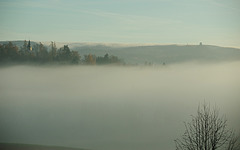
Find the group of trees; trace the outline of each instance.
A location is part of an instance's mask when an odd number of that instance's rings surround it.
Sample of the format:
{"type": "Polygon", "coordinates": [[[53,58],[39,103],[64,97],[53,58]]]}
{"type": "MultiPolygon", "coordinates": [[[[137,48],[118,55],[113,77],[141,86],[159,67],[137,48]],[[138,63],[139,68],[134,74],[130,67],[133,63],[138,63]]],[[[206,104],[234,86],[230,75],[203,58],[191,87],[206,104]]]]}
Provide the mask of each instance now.
{"type": "Polygon", "coordinates": [[[228,129],[227,126],[227,121],[225,117],[223,116],[219,116],[219,112],[216,108],[212,109],[211,109],[209,105],[203,104],[202,107],[199,107],[196,116],[192,116],[192,118],[191,122],[187,123],[185,123],[185,132],[180,139],[176,139],[175,141],[176,147],[177,150],[240,150],[240,137],[236,135],[232,129],[228,129]]]}
{"type": "Polygon", "coordinates": [[[87,64],[120,64],[123,62],[116,56],[110,56],[107,54],[106,53],[103,57],[101,56],[96,57],[95,55],[89,54],[90,55],[85,55],[84,58],[84,62],[87,64]]]}
{"type": "Polygon", "coordinates": [[[57,62],[75,63],[79,63],[80,59],[80,55],[75,51],[71,51],[67,45],[57,50],[55,42],[51,42],[50,49],[49,49],[40,42],[33,45],[33,47],[32,47],[30,42],[24,41],[24,45],[19,48],[11,42],[1,45],[0,43],[0,60],[3,62],[15,61],[16,62],[39,62],[43,63],[50,62],[59,61],[57,62]]]}
{"type": "Polygon", "coordinates": [[[118,57],[114,56],[110,56],[107,54],[103,57],[95,57],[97,56],[91,54],[83,56],[85,57],[81,61],[81,57],[77,51],[71,51],[67,44],[57,50],[57,48],[55,42],[51,42],[51,44],[49,48],[48,48],[41,43],[35,43],[32,48],[30,41],[28,43],[25,39],[23,46],[19,48],[11,42],[10,42],[6,44],[0,44],[0,62],[10,62],[8,61],[14,62],[12,61],[19,62],[32,62],[49,63],[54,62],[63,63],[80,64],[78,63],[85,64],[92,64],[90,65],[99,64],[121,64],[122,62],[118,57]]]}

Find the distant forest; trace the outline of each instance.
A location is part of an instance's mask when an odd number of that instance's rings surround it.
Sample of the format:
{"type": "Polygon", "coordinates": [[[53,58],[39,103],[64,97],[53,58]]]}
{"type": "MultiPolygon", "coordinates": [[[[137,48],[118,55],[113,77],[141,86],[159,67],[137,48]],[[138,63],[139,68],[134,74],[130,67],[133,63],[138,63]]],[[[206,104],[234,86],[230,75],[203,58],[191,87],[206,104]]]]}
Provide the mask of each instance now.
{"type": "Polygon", "coordinates": [[[55,42],[51,42],[50,48],[48,48],[41,43],[41,42],[33,45],[33,47],[31,46],[31,42],[25,40],[23,45],[20,47],[16,46],[11,42],[6,43],[8,44],[0,44],[0,63],[16,62],[17,63],[26,62],[46,64],[48,63],[61,64],[82,64],[93,65],[98,64],[96,65],[111,64],[115,64],[120,65],[125,63],[117,57],[112,55],[106,54],[103,56],[97,56],[93,54],[84,55],[83,59],[77,51],[71,51],[67,44],[57,50],[57,48],[55,42]]]}

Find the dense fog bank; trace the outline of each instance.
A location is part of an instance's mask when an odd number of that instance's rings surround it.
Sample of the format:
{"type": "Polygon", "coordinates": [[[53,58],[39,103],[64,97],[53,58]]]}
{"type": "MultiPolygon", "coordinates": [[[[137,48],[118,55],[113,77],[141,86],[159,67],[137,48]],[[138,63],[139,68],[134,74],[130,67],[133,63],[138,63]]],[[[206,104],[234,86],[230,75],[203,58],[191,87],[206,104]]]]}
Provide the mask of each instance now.
{"type": "Polygon", "coordinates": [[[23,65],[4,67],[0,68],[1,75],[0,82],[0,142],[29,143],[49,145],[57,145],[75,147],[79,147],[102,150],[146,150],[164,149],[167,150],[174,149],[174,139],[183,133],[184,129],[183,121],[190,121],[190,115],[195,114],[197,108],[200,103],[206,102],[219,108],[221,114],[226,114],[229,126],[239,131],[240,121],[239,117],[240,111],[240,95],[239,91],[240,87],[240,62],[230,62],[232,63],[190,64],[169,65],[156,67],[86,66],[27,66],[23,65]]]}

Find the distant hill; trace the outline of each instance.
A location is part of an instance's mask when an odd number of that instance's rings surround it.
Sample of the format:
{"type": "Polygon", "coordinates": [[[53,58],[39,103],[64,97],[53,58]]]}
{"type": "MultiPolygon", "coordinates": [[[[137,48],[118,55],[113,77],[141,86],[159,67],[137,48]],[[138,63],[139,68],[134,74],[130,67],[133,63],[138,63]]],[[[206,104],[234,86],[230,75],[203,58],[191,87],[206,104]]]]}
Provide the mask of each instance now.
{"type": "Polygon", "coordinates": [[[158,64],[167,63],[167,64],[187,62],[193,61],[198,62],[214,62],[229,61],[233,61],[240,60],[240,49],[232,48],[228,48],[215,46],[205,45],[202,46],[198,45],[187,45],[183,46],[175,45],[162,45],[144,46],[122,47],[111,47],[99,45],[94,46],[88,46],[76,47],[72,49],[79,51],[80,54],[83,55],[90,53],[98,55],[103,55],[108,52],[110,55],[114,55],[124,59],[125,62],[134,64],[136,63],[141,64],[145,62],[150,62],[154,64],[158,64]]]}
{"type": "MultiPolygon", "coordinates": [[[[143,64],[146,62],[154,64],[169,64],[187,62],[193,62],[191,61],[203,63],[215,62],[236,61],[240,61],[240,49],[234,48],[223,47],[208,45],[138,45],[120,44],[114,43],[110,44],[100,43],[65,43],[55,42],[58,48],[64,45],[69,45],[70,49],[78,51],[83,59],[83,56],[91,53],[97,56],[103,56],[107,53],[110,55],[114,55],[123,60],[128,64],[143,64]]],[[[13,41],[13,43],[20,47],[23,45],[23,41],[13,41]]],[[[50,42],[44,42],[42,43],[49,47],[50,42]]],[[[36,42],[32,42],[33,46],[36,42]]],[[[5,42],[0,42],[0,44],[3,43],[5,42]]]]}
{"type": "Polygon", "coordinates": [[[47,146],[39,145],[25,144],[5,143],[0,143],[0,150],[85,150],[87,149],[73,148],[66,147],[52,146],[47,146]]]}

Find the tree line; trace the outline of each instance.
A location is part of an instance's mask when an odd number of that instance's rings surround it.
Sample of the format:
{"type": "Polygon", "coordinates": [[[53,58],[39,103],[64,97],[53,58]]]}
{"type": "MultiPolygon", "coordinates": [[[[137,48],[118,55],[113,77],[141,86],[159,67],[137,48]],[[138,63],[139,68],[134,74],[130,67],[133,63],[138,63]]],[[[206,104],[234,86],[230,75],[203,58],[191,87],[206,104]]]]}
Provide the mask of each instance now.
{"type": "Polygon", "coordinates": [[[32,46],[31,47],[31,42],[25,40],[23,44],[20,48],[12,43],[13,42],[9,42],[6,44],[0,44],[0,61],[1,63],[8,62],[25,62],[46,63],[50,63],[71,64],[84,64],[93,65],[100,64],[98,65],[105,64],[123,64],[123,61],[118,58],[117,56],[112,56],[114,55],[109,56],[109,54],[105,54],[104,56],[97,56],[93,54],[84,55],[83,59],[81,59],[81,57],[78,51],[74,51],[69,49],[68,45],[64,45],[64,46],[58,49],[57,48],[55,42],[51,42],[50,47],[51,48],[48,48],[41,43],[37,43],[32,46]]]}

